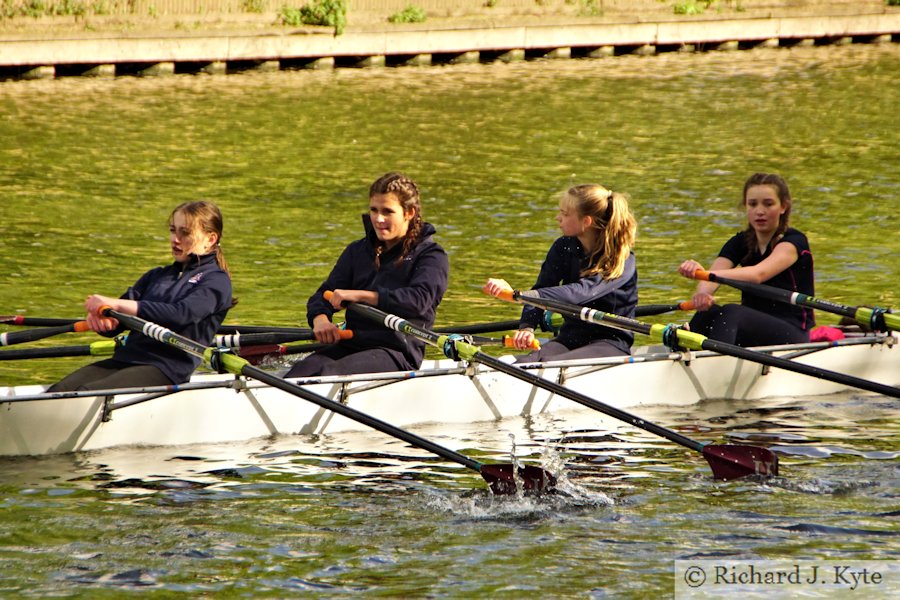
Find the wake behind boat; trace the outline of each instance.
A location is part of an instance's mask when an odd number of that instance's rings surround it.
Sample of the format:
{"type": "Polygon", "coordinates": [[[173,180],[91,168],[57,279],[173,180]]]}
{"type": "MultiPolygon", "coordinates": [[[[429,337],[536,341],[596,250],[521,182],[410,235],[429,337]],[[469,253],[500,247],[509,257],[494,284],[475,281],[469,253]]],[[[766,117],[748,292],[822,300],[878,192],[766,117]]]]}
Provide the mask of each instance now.
{"type": "MultiPolygon", "coordinates": [[[[190,383],[177,386],[86,392],[45,393],[42,386],[0,387],[0,456],[56,454],[126,445],[177,445],[236,441],[277,434],[320,434],[368,429],[363,425],[260,382],[235,375],[195,374],[190,383]]],[[[507,417],[549,414],[588,416],[610,428],[626,426],[535,386],[483,366],[445,359],[427,362],[417,371],[294,380],[313,392],[404,428],[418,424],[490,422],[507,417]]],[[[525,366],[531,372],[619,408],[647,405],[690,405],[706,399],[753,399],[780,396],[809,396],[839,392],[848,388],[839,384],[710,352],[672,352],[662,347],[642,347],[631,357],[546,363],[525,366]]],[[[895,349],[897,335],[871,334],[837,341],[755,348],[781,357],[889,385],[900,384],[900,350],[895,349]]],[[[463,446],[465,441],[449,440],[448,445],[463,446]]]]}

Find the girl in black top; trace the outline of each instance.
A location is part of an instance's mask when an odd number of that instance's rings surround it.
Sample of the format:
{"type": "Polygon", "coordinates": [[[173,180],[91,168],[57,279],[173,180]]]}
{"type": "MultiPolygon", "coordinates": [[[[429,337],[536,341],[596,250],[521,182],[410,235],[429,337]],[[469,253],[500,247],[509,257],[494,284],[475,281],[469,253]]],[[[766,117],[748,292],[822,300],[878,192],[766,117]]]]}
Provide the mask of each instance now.
{"type": "MultiPolygon", "coordinates": [[[[745,182],[740,208],[747,212],[748,228],[727,241],[710,267],[709,272],[731,279],[763,284],[814,296],[813,258],[806,235],[788,226],[792,203],[788,187],[783,178],[774,174],[756,173],[745,182]]],[[[729,304],[722,306],[714,304],[713,295],[719,284],[701,280],[693,297],[693,302],[698,311],[690,323],[690,329],[714,339],[742,346],[755,346],[806,342],[815,323],[812,309],[757,297],[743,292],[741,305],[729,304]]],[[[686,260],[679,268],[679,273],[690,278],[702,266],[694,260],[686,260]]]]}
{"type": "MultiPolygon", "coordinates": [[[[87,311],[86,320],[93,331],[110,338],[124,330],[116,319],[101,316],[96,312],[105,305],[121,313],[138,316],[208,346],[233,303],[230,275],[220,244],[223,227],[222,213],[214,203],[200,201],[185,203],[175,208],[169,218],[170,244],[174,262],[168,266],[155,268],[147,272],[118,299],[97,294],[88,296],[84,304],[87,311]]],[[[91,390],[178,384],[187,381],[201,360],[174,347],[163,344],[139,332],[131,331],[124,344],[116,348],[113,357],[83,367],[52,386],[48,391],[91,390]]]]}
{"type": "MultiPolygon", "coordinates": [[[[622,316],[633,317],[638,298],[636,264],[633,249],[636,232],[636,223],[625,195],[594,184],[573,186],[560,196],[557,220],[563,236],[555,241],[548,252],[533,289],[523,294],[567,302],[622,316]]],[[[567,317],[557,336],[539,350],[517,357],[518,362],[589,358],[630,354],[633,337],[632,333],[567,317]]],[[[526,306],[522,312],[519,329],[514,336],[514,346],[519,349],[529,349],[534,339],[534,329],[540,322],[543,313],[542,309],[526,306]]],[[[489,279],[482,289],[487,293],[495,296],[511,287],[504,279],[489,279]]]]}

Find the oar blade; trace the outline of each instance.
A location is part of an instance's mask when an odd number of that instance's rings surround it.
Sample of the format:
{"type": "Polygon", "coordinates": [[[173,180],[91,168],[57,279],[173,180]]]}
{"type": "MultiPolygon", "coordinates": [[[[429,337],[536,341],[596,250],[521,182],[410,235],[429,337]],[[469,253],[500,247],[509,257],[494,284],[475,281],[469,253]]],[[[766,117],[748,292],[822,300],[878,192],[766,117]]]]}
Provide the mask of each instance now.
{"type": "Polygon", "coordinates": [[[709,444],[703,447],[702,452],[710,466],[716,479],[725,480],[731,480],[754,475],[766,477],[778,476],[778,458],[773,452],[765,448],[755,446],[735,444],[709,444]]]}
{"type": "Polygon", "coordinates": [[[541,468],[533,466],[516,467],[511,464],[481,464],[480,473],[495,494],[500,495],[509,495],[517,493],[517,482],[525,492],[539,493],[549,491],[556,486],[557,480],[551,473],[541,468]]]}

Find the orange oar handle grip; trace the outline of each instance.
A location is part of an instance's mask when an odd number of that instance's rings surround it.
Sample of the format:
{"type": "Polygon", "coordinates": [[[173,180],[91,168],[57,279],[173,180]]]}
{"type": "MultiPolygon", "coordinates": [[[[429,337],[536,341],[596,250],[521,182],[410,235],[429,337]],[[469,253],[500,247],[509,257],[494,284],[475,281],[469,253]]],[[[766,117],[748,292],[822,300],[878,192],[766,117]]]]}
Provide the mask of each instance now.
{"type": "Polygon", "coordinates": [[[695,304],[691,301],[684,301],[678,304],[678,306],[680,311],[691,311],[695,309],[695,304]]]}
{"type": "Polygon", "coordinates": [[[509,290],[504,290],[495,296],[502,300],[510,302],[514,302],[514,290],[508,289],[509,290]]]}
{"type": "Polygon", "coordinates": [[[107,311],[113,310],[112,307],[111,307],[107,305],[103,305],[97,310],[97,314],[102,317],[106,317],[107,315],[106,316],[107,311]]]}
{"type": "MultiPolygon", "coordinates": [[[[345,330],[341,329],[343,330],[339,330],[339,337],[343,340],[350,339],[354,336],[352,330],[345,330]]],[[[330,301],[334,294],[334,292],[330,290],[323,291],[323,296],[326,300],[330,301]]]]}
{"type": "MultiPolygon", "coordinates": [[[[504,347],[511,348],[515,348],[514,341],[514,336],[503,336],[503,343],[504,347]]],[[[534,350],[539,350],[541,347],[540,341],[536,338],[533,338],[531,343],[530,348],[534,350]]]]}
{"type": "Polygon", "coordinates": [[[699,280],[706,281],[710,281],[710,272],[700,269],[696,270],[694,273],[693,278],[699,280]]]}
{"type": "Polygon", "coordinates": [[[86,321],[78,321],[73,324],[73,332],[83,332],[90,331],[90,327],[86,321]]]}

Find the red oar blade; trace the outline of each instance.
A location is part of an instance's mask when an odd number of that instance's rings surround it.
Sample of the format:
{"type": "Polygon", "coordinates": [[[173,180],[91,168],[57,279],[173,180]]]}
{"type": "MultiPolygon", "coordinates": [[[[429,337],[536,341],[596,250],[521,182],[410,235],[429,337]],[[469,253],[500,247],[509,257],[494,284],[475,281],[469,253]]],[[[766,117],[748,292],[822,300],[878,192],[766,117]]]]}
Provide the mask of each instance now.
{"type": "Polygon", "coordinates": [[[515,468],[512,464],[486,464],[480,466],[480,473],[495,494],[502,495],[508,495],[517,493],[517,479],[521,488],[528,492],[535,492],[539,493],[553,489],[556,484],[556,478],[549,472],[538,467],[528,466],[515,468]]]}
{"type": "Polygon", "coordinates": [[[702,448],[702,453],[708,462],[716,479],[731,480],[753,475],[768,477],[778,476],[778,458],[773,452],[765,448],[747,445],[731,444],[724,444],[720,445],[708,444],[702,448]]]}

